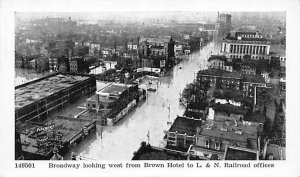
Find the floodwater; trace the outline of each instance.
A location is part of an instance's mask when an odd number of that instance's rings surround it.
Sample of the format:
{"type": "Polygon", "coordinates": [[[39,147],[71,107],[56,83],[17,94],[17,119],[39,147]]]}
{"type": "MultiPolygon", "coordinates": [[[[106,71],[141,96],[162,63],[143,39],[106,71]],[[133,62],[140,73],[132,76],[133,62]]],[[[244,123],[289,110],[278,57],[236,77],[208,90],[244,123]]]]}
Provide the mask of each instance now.
{"type": "Polygon", "coordinates": [[[23,69],[19,68],[15,68],[15,86],[17,86],[34,80],[38,79],[42,77],[44,77],[50,74],[50,72],[38,73],[37,71],[33,70],[23,69]]]}
{"type": "MultiPolygon", "coordinates": [[[[191,83],[200,69],[204,69],[207,64],[207,59],[211,53],[216,55],[220,50],[220,43],[215,39],[202,48],[199,55],[199,50],[190,55],[188,60],[184,60],[176,66],[163,77],[158,78],[158,84],[153,86],[157,91],[147,93],[147,99],[137,107],[129,113],[114,126],[101,127],[97,125],[97,130],[96,134],[92,135],[81,143],[74,149],[72,151],[84,159],[99,160],[130,160],[133,156],[134,151],[137,151],[142,141],[148,142],[152,145],[162,147],[164,144],[163,139],[164,135],[163,131],[169,129],[171,125],[167,122],[173,122],[177,115],[183,115],[184,109],[179,107],[179,93],[185,88],[186,84],[191,83]]],[[[150,78],[146,77],[141,84],[141,87],[146,88],[150,78]]]]}

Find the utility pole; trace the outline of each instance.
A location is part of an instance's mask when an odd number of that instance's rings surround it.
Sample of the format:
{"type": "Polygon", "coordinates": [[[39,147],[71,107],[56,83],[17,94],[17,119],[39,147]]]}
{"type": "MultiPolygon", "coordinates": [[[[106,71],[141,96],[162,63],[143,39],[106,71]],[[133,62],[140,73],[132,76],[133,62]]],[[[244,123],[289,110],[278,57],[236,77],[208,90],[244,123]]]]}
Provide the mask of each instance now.
{"type": "Polygon", "coordinates": [[[148,144],[150,144],[150,134],[149,130],[147,134],[148,144]]]}

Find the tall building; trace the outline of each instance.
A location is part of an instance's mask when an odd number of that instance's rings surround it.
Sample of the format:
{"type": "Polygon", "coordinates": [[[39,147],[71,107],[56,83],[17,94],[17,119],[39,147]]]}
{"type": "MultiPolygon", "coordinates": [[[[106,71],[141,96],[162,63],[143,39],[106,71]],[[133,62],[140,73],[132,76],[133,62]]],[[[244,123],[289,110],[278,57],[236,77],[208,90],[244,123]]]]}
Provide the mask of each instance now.
{"type": "Polygon", "coordinates": [[[222,14],[224,13],[220,14],[218,12],[218,18],[217,22],[219,23],[219,34],[222,35],[229,33],[231,29],[231,15],[229,14],[222,14]]]}
{"type": "Polygon", "coordinates": [[[252,60],[253,59],[270,59],[269,50],[270,52],[270,42],[261,35],[260,33],[256,32],[236,32],[235,36],[228,35],[222,40],[221,53],[225,55],[230,58],[242,58],[246,55],[250,55],[252,60]]]}
{"type": "Polygon", "coordinates": [[[174,47],[175,41],[171,38],[173,37],[165,37],[159,38],[161,37],[157,38],[141,38],[139,42],[139,52],[141,56],[139,57],[144,58],[148,58],[152,60],[156,68],[162,68],[166,67],[172,63],[172,58],[174,58],[174,47]]]}

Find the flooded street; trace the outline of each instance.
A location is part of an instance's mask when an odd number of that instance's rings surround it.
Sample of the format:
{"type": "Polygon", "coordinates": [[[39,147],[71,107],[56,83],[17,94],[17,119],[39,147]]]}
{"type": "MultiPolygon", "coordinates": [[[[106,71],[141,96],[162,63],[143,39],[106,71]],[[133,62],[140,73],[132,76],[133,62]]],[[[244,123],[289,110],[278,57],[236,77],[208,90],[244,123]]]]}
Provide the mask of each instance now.
{"type": "MultiPolygon", "coordinates": [[[[133,157],[133,152],[138,150],[141,142],[144,141],[148,142],[154,146],[162,146],[163,142],[164,130],[168,130],[171,125],[166,122],[173,122],[177,115],[183,115],[184,109],[179,107],[179,95],[188,83],[192,82],[195,77],[198,70],[206,67],[203,66],[207,65],[207,59],[211,52],[216,55],[221,50],[218,41],[214,40],[202,48],[199,56],[199,50],[189,56],[189,60],[184,60],[167,73],[166,76],[158,78],[158,85],[153,87],[158,90],[155,92],[148,92],[147,96],[147,100],[139,104],[139,106],[128,114],[113,127],[103,127],[97,126],[97,131],[95,135],[93,135],[78,145],[73,151],[80,156],[87,159],[106,160],[129,160],[133,157]],[[149,140],[147,135],[149,131],[149,140]]],[[[145,88],[149,78],[145,78],[140,86],[145,88]]]]}

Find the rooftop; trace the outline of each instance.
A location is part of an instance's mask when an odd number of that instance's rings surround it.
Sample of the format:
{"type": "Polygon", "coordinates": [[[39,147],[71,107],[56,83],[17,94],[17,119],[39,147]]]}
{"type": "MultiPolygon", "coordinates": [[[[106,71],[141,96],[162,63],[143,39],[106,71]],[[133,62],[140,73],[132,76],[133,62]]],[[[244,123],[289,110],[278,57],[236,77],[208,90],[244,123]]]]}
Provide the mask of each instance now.
{"type": "Polygon", "coordinates": [[[233,40],[246,41],[251,41],[264,42],[268,42],[268,40],[264,38],[243,38],[242,36],[241,40],[238,39],[238,37],[228,36],[224,39],[233,40]]]}
{"type": "Polygon", "coordinates": [[[265,116],[262,114],[258,112],[254,112],[256,113],[247,114],[244,116],[244,120],[246,121],[253,122],[264,123],[265,121],[265,116]]]}
{"type": "Polygon", "coordinates": [[[125,84],[111,83],[111,84],[105,87],[100,90],[97,91],[97,94],[101,94],[114,95],[118,95],[122,94],[125,90],[128,90],[126,89],[130,87],[133,85],[125,84]]]}
{"type": "Polygon", "coordinates": [[[209,61],[218,59],[216,60],[220,60],[226,62],[227,61],[227,57],[222,55],[211,55],[208,60],[209,61]]]}
{"type": "Polygon", "coordinates": [[[241,64],[243,66],[250,66],[256,68],[257,64],[257,60],[248,59],[244,59],[241,64]]]}
{"type": "Polygon", "coordinates": [[[245,115],[246,113],[246,109],[240,106],[235,106],[231,104],[220,104],[216,103],[218,104],[214,104],[210,107],[214,107],[212,108],[216,111],[223,112],[238,114],[240,114],[245,115]]]}
{"type": "Polygon", "coordinates": [[[248,74],[244,74],[243,77],[243,82],[259,83],[265,83],[265,82],[264,78],[260,75],[254,75],[248,74]]]}
{"type": "Polygon", "coordinates": [[[170,42],[171,38],[172,37],[161,37],[159,38],[140,38],[140,42],[139,40],[140,43],[145,41],[151,43],[166,43],[170,42]]]}
{"type": "Polygon", "coordinates": [[[201,127],[201,120],[194,119],[190,118],[177,116],[177,117],[173,123],[169,130],[171,132],[176,132],[176,131],[180,134],[185,134],[185,132],[188,136],[192,136],[196,135],[197,131],[197,127],[201,127]]]}
{"type": "Polygon", "coordinates": [[[209,75],[217,77],[229,78],[242,79],[242,74],[241,74],[238,72],[230,72],[221,70],[213,69],[205,69],[207,70],[202,70],[198,72],[198,75],[209,75]]]}
{"type": "MultiPolygon", "coordinates": [[[[187,154],[182,152],[169,149],[165,149],[157,147],[155,147],[145,143],[146,142],[142,142],[141,145],[141,146],[138,150],[134,155],[132,159],[133,160],[187,160],[188,158],[187,154]]],[[[200,160],[199,158],[193,155],[191,155],[190,158],[190,160],[200,160]]]]}
{"type": "Polygon", "coordinates": [[[243,92],[239,90],[222,89],[216,89],[213,94],[214,98],[223,99],[228,99],[233,100],[237,102],[241,102],[243,99],[243,92]]]}
{"type": "MultiPolygon", "coordinates": [[[[88,125],[92,123],[93,122],[85,120],[63,117],[58,117],[56,118],[51,120],[44,125],[45,126],[50,125],[54,125],[54,129],[53,127],[54,132],[58,132],[62,133],[62,142],[66,142],[71,140],[74,136],[81,132],[83,127],[88,125]]],[[[22,148],[25,151],[33,153],[41,154],[50,153],[47,151],[37,147],[37,142],[35,137],[36,137],[38,133],[36,129],[41,126],[33,126],[21,132],[22,148]]]]}
{"type": "Polygon", "coordinates": [[[235,36],[244,35],[257,35],[255,34],[261,35],[261,33],[248,31],[249,32],[244,32],[238,31],[240,32],[237,32],[236,31],[235,36]]]}
{"type": "Polygon", "coordinates": [[[231,147],[227,146],[225,152],[225,160],[258,160],[258,153],[257,151],[245,148],[235,147],[231,147]]]}
{"type": "Polygon", "coordinates": [[[82,81],[89,79],[89,77],[85,76],[76,75],[62,74],[58,74],[49,76],[30,82],[16,87],[15,90],[15,109],[18,109],[34,102],[42,99],[48,96],[58,92],[62,90],[72,86],[82,81]]]}
{"type": "Polygon", "coordinates": [[[151,45],[150,48],[157,49],[164,49],[164,46],[155,46],[151,45]]]}
{"type": "Polygon", "coordinates": [[[248,124],[240,122],[239,121],[236,125],[234,121],[219,121],[207,120],[201,127],[201,132],[200,130],[199,135],[208,136],[221,139],[224,139],[246,143],[248,139],[252,139],[256,140],[257,138],[257,129],[258,125],[256,124],[248,124]]]}

